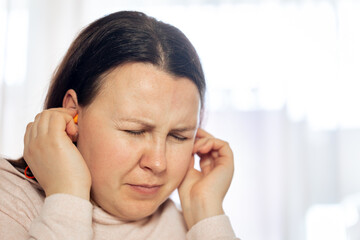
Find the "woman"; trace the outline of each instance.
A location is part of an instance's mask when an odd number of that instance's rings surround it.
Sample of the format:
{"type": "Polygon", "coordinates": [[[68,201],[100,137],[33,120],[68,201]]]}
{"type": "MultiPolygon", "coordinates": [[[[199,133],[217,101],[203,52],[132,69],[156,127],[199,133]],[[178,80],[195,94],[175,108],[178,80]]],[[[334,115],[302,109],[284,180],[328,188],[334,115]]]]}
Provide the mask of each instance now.
{"type": "Polygon", "coordinates": [[[222,202],[231,182],[233,171],[233,155],[228,143],[213,137],[199,127],[204,103],[205,81],[201,65],[195,49],[184,35],[178,29],[137,12],[118,12],[99,19],[84,29],[74,41],[52,79],[45,103],[45,110],[37,115],[34,121],[28,124],[24,139],[24,156],[17,162],[1,160],[0,191],[1,198],[0,213],[1,239],[221,239],[235,239],[229,220],[222,208],[222,202]],[[178,211],[168,196],[178,188],[183,212],[178,211]],[[194,169],[194,153],[200,156],[201,173],[194,169]],[[31,174],[37,179],[30,180],[31,174]]]}

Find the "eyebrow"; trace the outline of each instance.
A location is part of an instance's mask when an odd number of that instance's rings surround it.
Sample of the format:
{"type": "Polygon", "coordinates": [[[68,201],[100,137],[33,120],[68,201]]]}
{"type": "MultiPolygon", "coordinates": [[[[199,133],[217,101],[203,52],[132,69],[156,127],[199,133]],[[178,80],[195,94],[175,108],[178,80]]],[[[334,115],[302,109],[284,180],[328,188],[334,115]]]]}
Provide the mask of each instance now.
{"type": "Polygon", "coordinates": [[[181,132],[194,131],[196,130],[196,127],[192,126],[188,126],[190,127],[176,128],[171,131],[177,132],[181,132]]]}
{"type": "Polygon", "coordinates": [[[155,126],[149,122],[148,122],[144,120],[133,118],[118,118],[114,121],[117,122],[130,122],[134,123],[139,124],[148,129],[152,129],[156,127],[155,126]]]}
{"type": "MultiPolygon", "coordinates": [[[[141,125],[147,129],[153,129],[155,128],[154,124],[151,123],[144,120],[133,118],[120,118],[116,120],[120,122],[129,122],[136,123],[141,125]]],[[[172,129],[172,131],[177,132],[181,132],[194,131],[198,128],[195,126],[185,126],[187,127],[183,127],[172,129]]]]}

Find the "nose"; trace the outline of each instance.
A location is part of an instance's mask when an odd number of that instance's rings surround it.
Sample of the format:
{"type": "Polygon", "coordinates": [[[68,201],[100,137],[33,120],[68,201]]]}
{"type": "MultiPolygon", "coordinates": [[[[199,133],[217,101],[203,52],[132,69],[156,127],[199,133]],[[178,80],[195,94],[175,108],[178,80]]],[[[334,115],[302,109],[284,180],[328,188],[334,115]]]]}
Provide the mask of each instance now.
{"type": "Polygon", "coordinates": [[[140,160],[140,167],[144,169],[148,169],[152,171],[153,173],[158,174],[159,174],[165,171],[167,167],[166,154],[166,145],[165,141],[160,140],[156,140],[147,146],[140,160]]]}

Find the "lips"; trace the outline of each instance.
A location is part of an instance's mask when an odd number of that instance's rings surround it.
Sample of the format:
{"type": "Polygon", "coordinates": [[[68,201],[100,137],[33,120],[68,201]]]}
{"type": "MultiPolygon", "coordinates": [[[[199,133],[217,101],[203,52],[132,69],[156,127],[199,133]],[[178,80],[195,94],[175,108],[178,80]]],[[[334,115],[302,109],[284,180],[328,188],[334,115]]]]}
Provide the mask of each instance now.
{"type": "Polygon", "coordinates": [[[155,184],[151,185],[147,184],[130,184],[128,185],[142,187],[146,188],[150,188],[162,186],[159,184],[155,184]]]}
{"type": "Polygon", "coordinates": [[[161,186],[162,185],[156,184],[128,184],[132,190],[138,193],[147,195],[156,194],[159,190],[161,186]]]}

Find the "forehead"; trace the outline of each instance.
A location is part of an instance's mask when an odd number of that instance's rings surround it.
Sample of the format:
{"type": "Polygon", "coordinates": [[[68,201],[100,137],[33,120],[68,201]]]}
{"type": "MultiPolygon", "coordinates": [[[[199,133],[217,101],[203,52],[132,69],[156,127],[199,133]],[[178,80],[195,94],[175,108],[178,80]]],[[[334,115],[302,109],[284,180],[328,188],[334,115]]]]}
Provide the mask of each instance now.
{"type": "Polygon", "coordinates": [[[103,83],[98,96],[95,101],[106,103],[106,108],[128,109],[134,111],[138,110],[144,113],[151,112],[155,112],[159,113],[165,110],[170,111],[176,110],[190,113],[198,113],[200,102],[200,96],[197,87],[192,81],[187,78],[176,77],[163,71],[154,65],[145,63],[129,63],[118,67],[109,72],[103,79],[103,83]]]}

